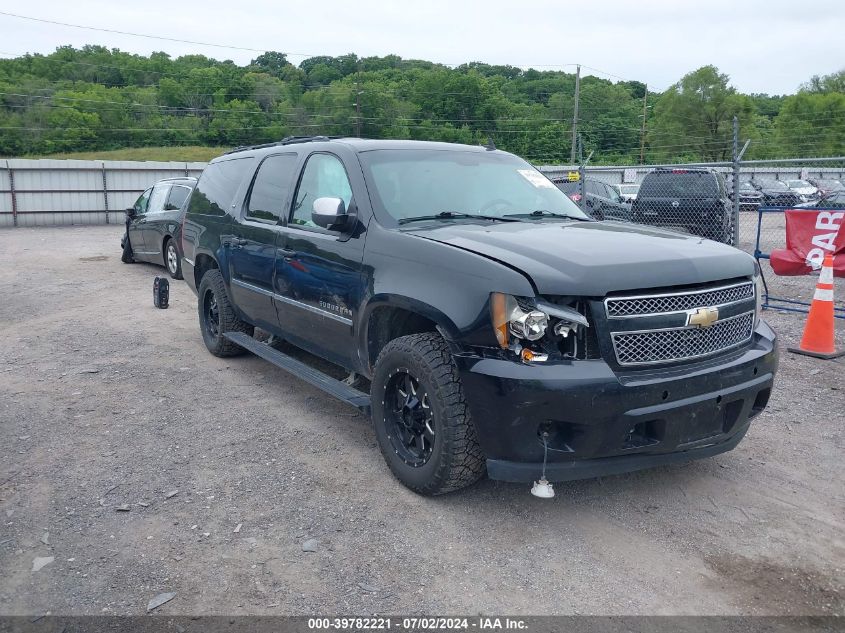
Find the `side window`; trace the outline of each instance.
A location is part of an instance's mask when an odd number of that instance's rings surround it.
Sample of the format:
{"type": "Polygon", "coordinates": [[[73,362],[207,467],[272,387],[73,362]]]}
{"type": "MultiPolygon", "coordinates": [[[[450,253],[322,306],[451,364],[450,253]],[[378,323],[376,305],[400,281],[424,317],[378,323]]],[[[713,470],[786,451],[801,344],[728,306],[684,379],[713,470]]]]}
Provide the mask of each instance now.
{"type": "Polygon", "coordinates": [[[245,215],[248,219],[275,224],[279,221],[284,214],[284,210],[290,190],[295,166],[297,158],[297,154],[284,154],[267,157],[261,164],[252,187],[245,215]]]}
{"type": "Polygon", "coordinates": [[[179,210],[187,199],[191,192],[191,188],[189,187],[178,185],[173,185],[164,208],[165,211],[175,210],[179,210]]]}
{"type": "Polygon", "coordinates": [[[600,187],[600,183],[590,180],[586,180],[586,189],[587,193],[604,197],[604,191],[600,187]]]}
{"type": "Polygon", "coordinates": [[[135,210],[136,214],[141,214],[145,213],[147,208],[152,188],[150,188],[143,192],[139,198],[136,201],[133,206],[135,210]]]}
{"type": "Polygon", "coordinates": [[[327,154],[312,154],[306,163],[295,198],[290,218],[290,223],[301,226],[316,227],[311,218],[312,205],[315,199],[323,197],[330,197],[341,198],[348,208],[351,201],[352,195],[351,187],[343,165],[337,157],[327,154]]]}
{"type": "Polygon", "coordinates": [[[148,207],[147,214],[152,214],[160,212],[164,209],[164,205],[171,188],[171,184],[157,184],[153,188],[148,207]]]}
{"type": "Polygon", "coordinates": [[[221,216],[229,212],[234,197],[240,185],[252,166],[252,156],[236,159],[231,159],[209,164],[203,171],[194,193],[189,200],[188,214],[195,214],[221,216]]]}

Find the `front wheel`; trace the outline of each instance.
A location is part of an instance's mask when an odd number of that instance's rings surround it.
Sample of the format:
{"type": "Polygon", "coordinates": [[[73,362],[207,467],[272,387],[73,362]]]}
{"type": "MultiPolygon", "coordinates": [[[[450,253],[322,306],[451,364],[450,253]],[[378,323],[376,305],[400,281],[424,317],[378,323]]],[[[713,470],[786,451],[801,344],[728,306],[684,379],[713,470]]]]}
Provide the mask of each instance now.
{"type": "Polygon", "coordinates": [[[127,232],[122,241],[122,250],[121,261],[124,263],[133,263],[134,261],[133,252],[130,241],[129,236],[127,232]]]}
{"type": "Polygon", "coordinates": [[[175,240],[171,238],[167,240],[164,251],[165,257],[165,263],[168,271],[171,277],[178,280],[183,279],[181,267],[181,263],[175,240]]]}
{"type": "Polygon", "coordinates": [[[484,474],[485,464],[457,371],[445,341],[436,333],[423,333],[401,337],[390,342],[379,355],[372,381],[372,417],[379,446],[392,472],[406,486],[419,494],[434,495],[446,493],[471,485],[484,474]]]}
{"type": "Polygon", "coordinates": [[[214,355],[220,357],[226,357],[242,354],[245,350],[229,340],[224,335],[228,332],[242,332],[252,336],[254,332],[253,326],[239,319],[228,297],[222,275],[218,269],[211,269],[205,273],[200,283],[198,294],[198,310],[199,322],[203,339],[209,351],[214,355]]]}

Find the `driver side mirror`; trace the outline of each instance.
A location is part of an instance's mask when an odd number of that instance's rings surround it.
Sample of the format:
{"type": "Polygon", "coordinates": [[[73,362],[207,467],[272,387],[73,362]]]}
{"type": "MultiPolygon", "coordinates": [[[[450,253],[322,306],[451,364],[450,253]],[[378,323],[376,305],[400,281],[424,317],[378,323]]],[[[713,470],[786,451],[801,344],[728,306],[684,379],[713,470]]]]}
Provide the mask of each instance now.
{"type": "Polygon", "coordinates": [[[340,230],[347,226],[350,216],[344,202],[341,198],[329,197],[322,197],[314,200],[312,207],[312,221],[319,226],[331,230],[340,230]]]}
{"type": "Polygon", "coordinates": [[[127,217],[132,218],[136,216],[136,211],[134,207],[135,206],[131,207],[130,207],[125,210],[126,212],[127,217]]]}

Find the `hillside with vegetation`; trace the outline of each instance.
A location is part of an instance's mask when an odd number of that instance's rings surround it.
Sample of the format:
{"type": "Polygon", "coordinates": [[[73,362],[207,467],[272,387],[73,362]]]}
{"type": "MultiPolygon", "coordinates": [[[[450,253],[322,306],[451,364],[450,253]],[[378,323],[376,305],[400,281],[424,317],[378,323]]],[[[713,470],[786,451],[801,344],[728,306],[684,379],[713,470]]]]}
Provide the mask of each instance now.
{"type": "MultiPolygon", "coordinates": [[[[143,56],[97,46],[63,47],[48,55],[29,55],[0,61],[0,156],[68,155],[106,158],[105,152],[123,151],[113,155],[143,155],[138,148],[155,148],[151,156],[214,156],[221,148],[272,141],[291,135],[357,135],[373,138],[397,138],[495,144],[537,163],[568,163],[570,158],[576,74],[473,63],[452,67],[394,56],[360,58],[355,55],[308,58],[295,67],[282,53],[270,52],[260,55],[246,67],[196,54],[173,59],[166,52],[143,56]]],[[[845,71],[811,79],[793,95],[740,94],[713,65],[690,72],[663,92],[646,91],[645,83],[582,76],[578,125],[585,153],[593,152],[592,162],[636,164],[672,161],[707,161],[731,159],[733,116],[740,121],[740,140],[752,139],[748,158],[833,156],[845,154],[845,71]]]]}

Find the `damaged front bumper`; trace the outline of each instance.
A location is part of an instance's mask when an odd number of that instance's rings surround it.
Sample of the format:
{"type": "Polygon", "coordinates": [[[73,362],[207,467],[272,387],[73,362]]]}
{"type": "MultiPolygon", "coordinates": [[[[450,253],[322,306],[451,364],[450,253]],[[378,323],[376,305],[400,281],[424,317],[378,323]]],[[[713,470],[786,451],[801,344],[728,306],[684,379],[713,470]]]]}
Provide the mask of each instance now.
{"type": "Polygon", "coordinates": [[[616,372],[602,360],[563,361],[532,365],[462,353],[454,355],[491,479],[526,483],[540,478],[544,454],[543,433],[549,446],[545,477],[550,481],[565,481],[620,473],[707,457],[733,449],[747,432],[750,420],[764,410],[770,395],[778,358],[775,333],[761,320],[749,348],[702,362],[671,368],[616,372]]]}

